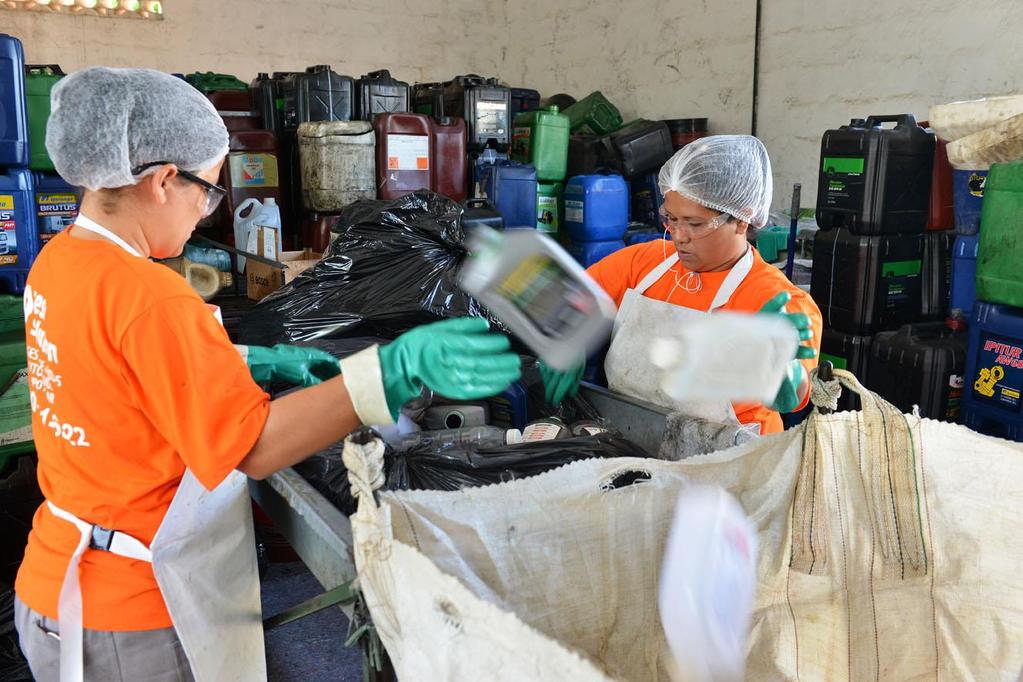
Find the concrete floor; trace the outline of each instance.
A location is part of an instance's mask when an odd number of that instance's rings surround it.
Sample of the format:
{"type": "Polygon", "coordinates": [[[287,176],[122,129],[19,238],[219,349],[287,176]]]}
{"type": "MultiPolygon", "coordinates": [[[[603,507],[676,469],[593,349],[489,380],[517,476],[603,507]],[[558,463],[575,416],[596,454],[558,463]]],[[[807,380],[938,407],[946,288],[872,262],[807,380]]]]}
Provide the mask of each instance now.
{"type": "MultiPolygon", "coordinates": [[[[346,648],[344,644],[348,630],[348,622],[339,608],[330,608],[269,632],[266,636],[266,650],[269,682],[360,682],[363,678],[361,652],[356,648],[346,648]]],[[[272,564],[261,584],[263,616],[267,618],[324,592],[323,588],[301,562],[272,564]]]]}

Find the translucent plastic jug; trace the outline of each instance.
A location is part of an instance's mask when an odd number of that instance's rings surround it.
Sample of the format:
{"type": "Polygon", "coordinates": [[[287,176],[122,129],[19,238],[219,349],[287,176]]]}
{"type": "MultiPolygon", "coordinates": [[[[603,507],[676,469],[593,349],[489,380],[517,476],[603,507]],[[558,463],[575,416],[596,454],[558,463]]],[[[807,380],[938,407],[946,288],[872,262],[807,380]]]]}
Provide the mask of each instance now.
{"type": "Polygon", "coordinates": [[[531,164],[536,168],[538,180],[544,182],[560,182],[564,180],[567,168],[569,137],[569,119],[558,111],[557,107],[523,113],[515,118],[513,139],[511,155],[514,160],[531,164]]]}
{"type": "Polygon", "coordinates": [[[298,131],[302,177],[303,202],[306,209],[312,211],[338,211],[357,200],[376,197],[376,137],[370,123],[366,121],[332,121],[328,122],[309,122],[301,124],[298,131]]]}
{"type": "MultiPolygon", "coordinates": [[[[282,252],[283,246],[281,232],[281,217],[279,208],[274,198],[269,198],[262,202],[258,199],[250,198],[238,206],[234,214],[234,235],[236,247],[242,250],[246,250],[248,244],[249,234],[254,228],[261,226],[275,228],[277,232],[277,251],[278,255],[282,252]]],[[[245,269],[245,258],[238,256],[238,272],[243,273],[245,269]]]]}
{"type": "Polygon", "coordinates": [[[1023,308],[1023,278],[1020,273],[1023,260],[1023,161],[1009,163],[992,165],[987,178],[982,206],[977,263],[976,295],[979,300],[1023,308]]]}

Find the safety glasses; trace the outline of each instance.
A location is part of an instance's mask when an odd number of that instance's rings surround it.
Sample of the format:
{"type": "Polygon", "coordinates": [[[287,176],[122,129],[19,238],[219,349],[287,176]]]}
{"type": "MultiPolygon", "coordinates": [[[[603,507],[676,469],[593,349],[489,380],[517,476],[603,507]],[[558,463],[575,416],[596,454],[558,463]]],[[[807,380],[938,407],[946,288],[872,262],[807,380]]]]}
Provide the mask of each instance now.
{"type": "Polygon", "coordinates": [[[698,239],[707,236],[733,218],[728,213],[722,213],[713,218],[705,220],[683,220],[670,215],[661,207],[658,211],[662,226],[674,234],[682,230],[687,230],[693,239],[698,239]]]}
{"type": "MultiPolygon", "coordinates": [[[[200,186],[204,188],[206,192],[205,205],[202,218],[206,218],[213,214],[227,193],[226,189],[216,184],[211,183],[192,173],[179,168],[176,173],[184,179],[200,186]]],[[[164,165],[168,165],[172,163],[167,161],[158,161],[149,163],[139,166],[132,170],[133,175],[138,176],[146,170],[153,167],[164,165]]]]}

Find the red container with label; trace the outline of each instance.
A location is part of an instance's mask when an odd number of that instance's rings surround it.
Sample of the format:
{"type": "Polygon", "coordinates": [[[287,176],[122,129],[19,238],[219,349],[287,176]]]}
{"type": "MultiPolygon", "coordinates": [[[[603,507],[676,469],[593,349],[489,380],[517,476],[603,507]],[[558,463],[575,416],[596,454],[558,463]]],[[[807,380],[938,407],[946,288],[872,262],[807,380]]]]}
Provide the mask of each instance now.
{"type": "Polygon", "coordinates": [[[434,119],[432,141],[433,179],[432,191],[462,204],[466,200],[468,171],[468,164],[466,126],[464,119],[447,117],[438,121],[434,119]]]}
{"type": "Polygon", "coordinates": [[[430,189],[434,187],[434,172],[431,150],[433,146],[433,125],[429,116],[413,113],[385,113],[377,115],[373,122],[377,143],[377,164],[378,198],[384,200],[394,200],[419,189],[430,189]]]}
{"type": "MultiPolygon", "coordinates": [[[[279,174],[278,146],[276,138],[269,130],[243,130],[231,132],[229,153],[220,175],[220,184],[229,191],[215,215],[222,239],[225,243],[233,244],[233,218],[235,208],[249,198],[265,199],[273,197],[279,205],[283,202],[279,174]]],[[[289,232],[287,224],[284,228],[285,235],[289,232]]]]}
{"type": "MultiPolygon", "coordinates": [[[[935,159],[933,169],[929,212],[926,230],[939,231],[954,229],[955,221],[953,190],[953,173],[946,150],[947,142],[936,138],[935,159]]],[[[930,128],[927,121],[919,123],[922,128],[930,128]]]]}

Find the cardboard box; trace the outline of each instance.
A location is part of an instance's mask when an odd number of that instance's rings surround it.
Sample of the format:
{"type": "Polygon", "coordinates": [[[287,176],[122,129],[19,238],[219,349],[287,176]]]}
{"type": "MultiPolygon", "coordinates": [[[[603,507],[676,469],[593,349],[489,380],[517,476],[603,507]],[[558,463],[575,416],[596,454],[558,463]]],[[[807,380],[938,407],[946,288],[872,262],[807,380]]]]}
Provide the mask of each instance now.
{"type": "MultiPolygon", "coordinates": [[[[283,251],[277,261],[284,265],[283,269],[273,267],[267,264],[254,261],[250,259],[246,264],[247,287],[248,297],[254,300],[260,300],[293,280],[300,274],[314,265],[322,258],[322,254],[311,249],[306,249],[302,251],[283,251]]],[[[262,250],[265,241],[261,238],[258,247],[262,250]]]]}

